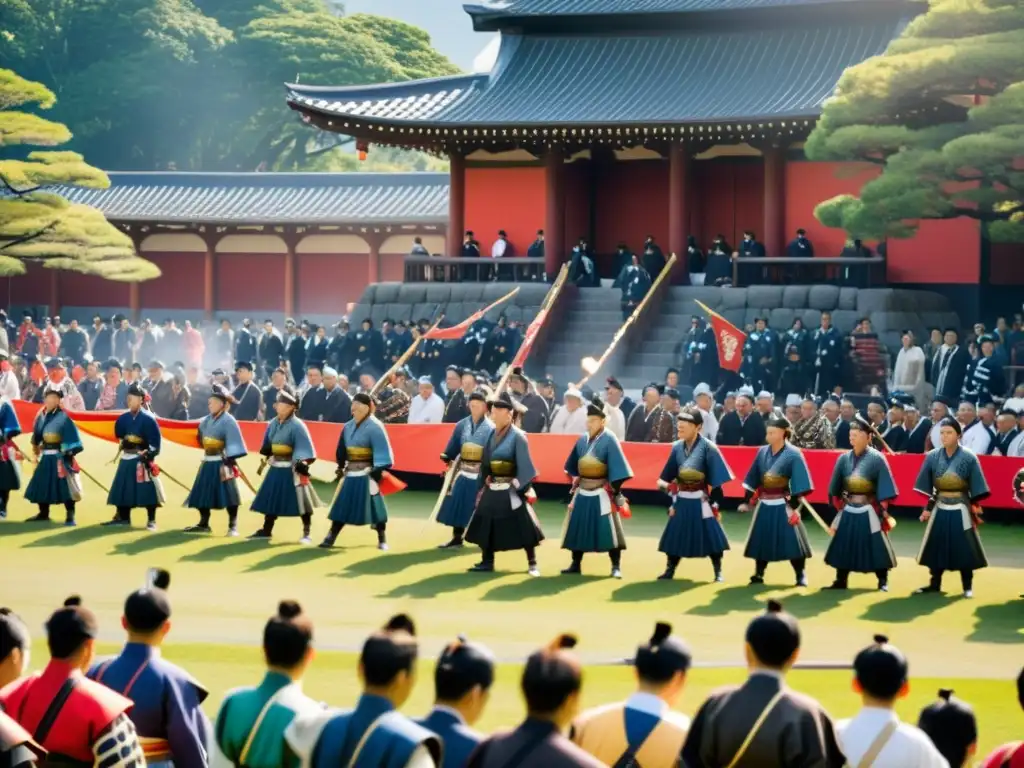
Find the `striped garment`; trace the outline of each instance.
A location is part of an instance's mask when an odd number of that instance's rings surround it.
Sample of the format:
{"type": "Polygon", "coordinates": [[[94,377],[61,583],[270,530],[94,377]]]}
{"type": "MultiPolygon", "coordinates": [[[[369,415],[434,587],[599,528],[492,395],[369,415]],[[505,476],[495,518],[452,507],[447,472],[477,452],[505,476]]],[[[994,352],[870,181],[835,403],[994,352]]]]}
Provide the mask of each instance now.
{"type": "Polygon", "coordinates": [[[95,768],[144,768],[147,763],[133,723],[126,714],[120,714],[99,736],[93,746],[94,764],[95,768]]]}

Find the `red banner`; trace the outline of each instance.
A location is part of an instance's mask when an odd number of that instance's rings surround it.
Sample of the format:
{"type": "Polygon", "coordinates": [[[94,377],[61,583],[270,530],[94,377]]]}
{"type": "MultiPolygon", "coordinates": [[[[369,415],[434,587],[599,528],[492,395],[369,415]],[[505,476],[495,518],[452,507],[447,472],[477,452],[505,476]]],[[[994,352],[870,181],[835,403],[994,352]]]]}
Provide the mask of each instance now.
{"type": "Polygon", "coordinates": [[[522,367],[524,364],[540,330],[547,318],[548,310],[542,308],[528,328],[523,341],[516,355],[512,362],[511,367],[522,367]]]}
{"type": "Polygon", "coordinates": [[[434,328],[424,334],[424,339],[455,340],[461,339],[473,324],[482,318],[490,311],[515,296],[519,291],[518,287],[500,299],[473,314],[463,321],[449,328],[434,328]]]}
{"type": "Polygon", "coordinates": [[[741,331],[720,315],[716,313],[700,302],[694,302],[703,309],[709,316],[710,322],[716,338],[720,367],[735,372],[739,372],[742,362],[742,352],[747,337],[745,333],[741,331]]]}
{"type": "MultiPolygon", "coordinates": [[[[387,429],[395,459],[394,471],[435,475],[442,473],[443,467],[438,457],[447,444],[453,425],[388,425],[387,429]]],[[[571,435],[530,435],[531,454],[539,473],[539,483],[567,484],[563,465],[577,438],[571,435]]],[[[625,487],[655,491],[658,477],[666,461],[671,446],[666,444],[623,443],[624,450],[636,476],[625,487]]],[[[1013,495],[1013,478],[1023,465],[1020,459],[988,456],[980,456],[980,462],[993,495],[982,506],[995,508],[1021,509],[1013,495]]],[[[898,454],[887,456],[900,492],[896,504],[910,507],[921,506],[924,499],[912,489],[924,457],[914,454],[898,454]]],[[[809,497],[814,503],[826,503],[828,486],[839,451],[804,450],[816,490],[809,497]]],[[[742,479],[752,462],[757,449],[752,447],[722,447],[721,451],[737,479],[725,486],[726,495],[734,498],[743,496],[742,479]]],[[[318,457],[323,460],[333,462],[342,424],[307,423],[318,457]]],[[[266,422],[239,422],[248,450],[255,452],[259,449],[266,429],[266,422]]],[[[83,431],[92,434],[98,422],[107,421],[112,425],[117,413],[71,413],[72,417],[83,431]]],[[[31,432],[32,424],[40,406],[16,400],[14,405],[24,432],[31,432]]],[[[196,422],[177,422],[159,419],[164,436],[194,434],[196,422]]]]}

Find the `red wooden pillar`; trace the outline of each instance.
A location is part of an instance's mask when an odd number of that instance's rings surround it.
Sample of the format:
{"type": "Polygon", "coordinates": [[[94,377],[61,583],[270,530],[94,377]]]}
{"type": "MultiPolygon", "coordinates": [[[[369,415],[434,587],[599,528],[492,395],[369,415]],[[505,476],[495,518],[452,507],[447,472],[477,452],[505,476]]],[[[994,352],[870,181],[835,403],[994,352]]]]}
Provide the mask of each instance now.
{"type": "Polygon", "coordinates": [[[60,270],[56,269],[49,269],[49,315],[51,318],[60,314],[60,270]]]}
{"type": "Polygon", "coordinates": [[[206,242],[206,250],[204,256],[203,312],[204,321],[212,321],[214,314],[215,290],[215,258],[216,240],[209,238],[206,242]]]}
{"type": "Polygon", "coordinates": [[[550,148],[545,155],[545,184],[546,202],[545,225],[545,270],[552,278],[556,275],[565,259],[565,216],[566,206],[564,182],[564,156],[561,148],[550,148]]]}
{"type": "Polygon", "coordinates": [[[368,286],[380,281],[380,251],[383,240],[383,236],[377,235],[369,235],[365,239],[369,246],[368,269],[368,286]]]}
{"type": "Polygon", "coordinates": [[[687,273],[686,245],[690,218],[690,193],[691,159],[688,147],[685,140],[671,143],[669,158],[669,252],[676,255],[677,259],[672,276],[676,278],[687,273]]]}
{"type": "Polygon", "coordinates": [[[140,286],[138,282],[133,282],[129,284],[129,307],[132,324],[138,324],[141,314],[140,286]]]}
{"type": "Polygon", "coordinates": [[[785,221],[786,199],[785,168],[785,152],[782,147],[771,146],[764,149],[764,231],[762,236],[767,256],[772,257],[784,256],[785,251],[785,221]]]}
{"type": "Polygon", "coordinates": [[[460,256],[465,227],[465,198],[466,176],[466,159],[458,150],[454,150],[449,153],[450,171],[450,184],[448,228],[446,242],[446,254],[450,257],[456,257],[460,256]]]}

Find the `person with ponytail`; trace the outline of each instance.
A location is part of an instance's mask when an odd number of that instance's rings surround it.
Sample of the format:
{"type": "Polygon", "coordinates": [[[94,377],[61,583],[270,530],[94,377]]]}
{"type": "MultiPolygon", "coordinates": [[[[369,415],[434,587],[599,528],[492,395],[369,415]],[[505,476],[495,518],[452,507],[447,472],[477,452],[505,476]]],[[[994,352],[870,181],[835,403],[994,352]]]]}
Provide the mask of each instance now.
{"type": "Polygon", "coordinates": [[[235,689],[227,694],[217,715],[210,753],[210,768],[299,768],[299,758],[289,747],[284,737],[285,731],[297,717],[316,715],[324,708],[302,692],[302,679],[314,657],[312,621],[303,611],[299,603],[293,600],[284,600],[279,603],[277,611],[265,624],[262,647],[267,671],[258,686],[235,689]]]}
{"type": "Polygon", "coordinates": [[[94,664],[88,672],[90,678],[131,699],[135,705],[129,713],[139,735],[149,768],[206,768],[208,764],[208,746],[211,727],[200,705],[208,697],[208,691],[184,670],[161,657],[160,650],[171,627],[171,605],[167,590],[170,584],[170,572],[159,569],[150,569],[144,586],[128,595],[124,605],[122,623],[129,640],[118,656],[94,664]]]}
{"type": "Polygon", "coordinates": [[[483,741],[466,764],[466,768],[531,768],[535,766],[547,768],[604,768],[605,764],[568,739],[564,734],[579,712],[583,675],[581,662],[572,651],[578,639],[572,634],[561,634],[545,647],[531,655],[527,660],[521,678],[521,688],[527,708],[527,718],[513,731],[496,734],[483,741]]]}
{"type": "Polygon", "coordinates": [[[954,696],[954,691],[950,689],[939,689],[937,701],[923,709],[919,716],[918,726],[931,740],[951,768],[962,768],[972,765],[977,748],[978,730],[974,711],[967,703],[954,696]]]}
{"type": "Polygon", "coordinates": [[[633,661],[639,688],[628,700],[598,707],[582,714],[573,724],[570,733],[572,741],[609,766],[668,766],[676,764],[690,725],[690,718],[674,710],[684,689],[692,660],[690,649],[681,639],[672,635],[672,625],[658,621],[650,639],[638,647],[633,661]]]}
{"type": "Polygon", "coordinates": [[[332,710],[296,719],[287,729],[285,737],[292,750],[301,757],[303,766],[315,768],[438,768],[442,763],[443,745],[438,736],[397,711],[408,699],[415,685],[419,646],[414,621],[404,613],[391,618],[382,629],[372,634],[364,643],[359,661],[359,675],[364,689],[354,709],[342,711],[332,710]]]}

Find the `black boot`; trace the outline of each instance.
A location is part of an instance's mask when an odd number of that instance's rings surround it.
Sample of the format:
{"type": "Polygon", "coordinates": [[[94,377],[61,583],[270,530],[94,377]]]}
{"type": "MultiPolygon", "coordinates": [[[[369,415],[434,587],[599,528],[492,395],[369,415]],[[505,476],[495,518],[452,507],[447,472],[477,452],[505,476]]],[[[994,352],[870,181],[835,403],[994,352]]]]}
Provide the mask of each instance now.
{"type": "Polygon", "coordinates": [[[465,532],[465,527],[454,527],[452,539],[447,543],[439,546],[439,549],[443,549],[462,548],[464,545],[464,541],[463,537],[465,532]]]}
{"type": "Polygon", "coordinates": [[[848,585],[849,571],[845,570],[837,569],[836,578],[833,583],[825,588],[831,590],[848,590],[848,585]]]}
{"type": "Polygon", "coordinates": [[[942,571],[930,570],[931,578],[928,586],[916,590],[915,594],[939,593],[941,591],[942,571]]]}
{"type": "Polygon", "coordinates": [[[76,516],[76,502],[72,501],[69,501],[65,503],[66,516],[65,523],[65,527],[77,527],[76,516]]]}
{"type": "Polygon", "coordinates": [[[28,519],[26,522],[50,522],[50,504],[38,504],[39,512],[38,514],[28,519]]]}
{"type": "Polygon", "coordinates": [[[677,568],[680,561],[680,557],[671,556],[667,556],[666,567],[665,571],[661,575],[657,577],[657,580],[673,580],[677,568]]]}
{"type": "Polygon", "coordinates": [[[973,597],[973,570],[964,570],[960,571],[964,597],[969,599],[973,597]]]}
{"type": "Polygon", "coordinates": [[[333,547],[339,534],[344,526],[343,523],[332,521],[330,530],[328,534],[318,548],[328,549],[333,547]]]}
{"type": "Polygon", "coordinates": [[[276,516],[266,515],[265,518],[263,527],[248,537],[251,540],[271,540],[273,529],[276,522],[276,516]]]}
{"type": "Polygon", "coordinates": [[[200,521],[197,525],[184,528],[184,533],[211,533],[212,530],[209,524],[211,512],[210,509],[199,509],[200,521]]]}
{"type": "Polygon", "coordinates": [[[767,561],[759,560],[755,560],[755,573],[750,579],[750,584],[764,584],[764,576],[767,565],[767,561]]]}
{"type": "Polygon", "coordinates": [[[526,552],[528,563],[528,575],[532,577],[540,577],[540,572],[537,563],[535,551],[535,547],[526,547],[526,552]]]}
{"type": "Polygon", "coordinates": [[[130,517],[131,509],[124,507],[116,507],[115,516],[110,521],[100,524],[104,526],[129,526],[130,528],[131,522],[130,517]]]}
{"type": "Polygon", "coordinates": [[[152,507],[147,507],[147,525],[146,527],[148,531],[154,532],[157,530],[156,521],[156,506],[152,507]]]}
{"type": "Polygon", "coordinates": [[[9,499],[10,491],[0,491],[0,519],[7,519],[7,508],[9,499]]]}
{"type": "Polygon", "coordinates": [[[386,534],[386,523],[381,523],[376,526],[376,530],[378,535],[378,549],[381,551],[388,551],[389,547],[386,534]]]}
{"type": "Polygon", "coordinates": [[[229,506],[227,507],[229,527],[227,534],[230,537],[238,537],[237,523],[238,511],[238,506],[229,506]]]}
{"type": "Polygon", "coordinates": [[[888,592],[888,581],[889,573],[888,569],[882,569],[875,572],[878,580],[878,590],[884,592],[888,592]]]}
{"type": "Polygon", "coordinates": [[[561,571],[561,575],[577,575],[581,574],[581,568],[583,556],[583,552],[579,551],[572,551],[572,561],[569,567],[566,568],[561,571]]]}
{"type": "Polygon", "coordinates": [[[299,542],[302,545],[307,545],[311,544],[311,538],[310,534],[311,530],[312,513],[306,513],[301,515],[301,518],[303,533],[302,537],[299,542]]]}
{"type": "Polygon", "coordinates": [[[805,568],[806,562],[806,558],[798,558],[791,561],[792,566],[796,577],[796,587],[807,587],[807,581],[805,568]]]}
{"type": "Polygon", "coordinates": [[[611,578],[618,579],[622,579],[621,564],[621,550],[619,549],[609,551],[609,555],[611,562],[611,578]]]}
{"type": "Polygon", "coordinates": [[[721,583],[724,581],[722,573],[722,554],[717,555],[711,555],[710,557],[714,570],[714,582],[721,583]]]}
{"type": "Polygon", "coordinates": [[[494,552],[489,550],[482,550],[482,558],[480,562],[469,568],[469,572],[485,572],[489,573],[494,571],[494,552]]]}

